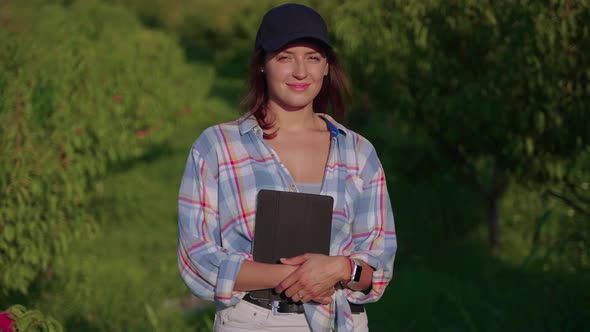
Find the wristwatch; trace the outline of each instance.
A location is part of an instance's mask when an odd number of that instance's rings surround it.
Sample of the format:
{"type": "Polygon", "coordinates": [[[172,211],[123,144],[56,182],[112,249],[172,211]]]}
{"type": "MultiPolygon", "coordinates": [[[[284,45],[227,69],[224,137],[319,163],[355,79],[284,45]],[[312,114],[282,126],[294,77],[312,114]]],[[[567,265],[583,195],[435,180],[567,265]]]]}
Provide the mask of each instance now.
{"type": "Polygon", "coordinates": [[[350,281],[346,286],[349,287],[359,282],[361,278],[362,272],[362,268],[363,268],[359,260],[354,258],[350,260],[353,262],[353,267],[351,276],[350,281]]]}

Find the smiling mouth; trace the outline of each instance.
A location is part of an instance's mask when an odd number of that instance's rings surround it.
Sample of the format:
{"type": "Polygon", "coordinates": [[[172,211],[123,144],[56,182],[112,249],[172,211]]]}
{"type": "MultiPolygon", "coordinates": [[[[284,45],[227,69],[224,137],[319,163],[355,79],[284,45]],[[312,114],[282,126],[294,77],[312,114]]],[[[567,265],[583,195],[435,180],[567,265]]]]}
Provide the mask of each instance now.
{"type": "Polygon", "coordinates": [[[295,91],[299,91],[299,92],[307,90],[310,85],[311,84],[287,84],[289,88],[295,91]]]}

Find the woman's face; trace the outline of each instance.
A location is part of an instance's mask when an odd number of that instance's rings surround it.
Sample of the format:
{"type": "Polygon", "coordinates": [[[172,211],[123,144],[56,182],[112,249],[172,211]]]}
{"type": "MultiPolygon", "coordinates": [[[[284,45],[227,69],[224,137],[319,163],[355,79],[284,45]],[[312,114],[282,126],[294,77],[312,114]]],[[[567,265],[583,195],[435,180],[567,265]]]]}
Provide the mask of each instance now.
{"type": "Polygon", "coordinates": [[[264,69],[265,70],[269,96],[269,103],[273,103],[286,110],[296,110],[307,107],[312,107],[313,100],[318,94],[322,86],[324,76],[328,71],[328,65],[326,57],[315,43],[304,41],[297,41],[289,44],[284,48],[275,53],[271,53],[266,57],[264,69]]]}

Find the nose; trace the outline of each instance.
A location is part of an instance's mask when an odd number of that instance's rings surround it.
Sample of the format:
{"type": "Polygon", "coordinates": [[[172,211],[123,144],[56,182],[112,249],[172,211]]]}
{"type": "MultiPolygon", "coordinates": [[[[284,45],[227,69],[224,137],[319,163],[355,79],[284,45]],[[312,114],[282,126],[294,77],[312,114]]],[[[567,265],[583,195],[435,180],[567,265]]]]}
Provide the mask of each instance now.
{"type": "Polygon", "coordinates": [[[308,74],[307,67],[305,61],[301,60],[294,61],[293,76],[296,78],[300,80],[306,78],[307,74],[308,74]]]}

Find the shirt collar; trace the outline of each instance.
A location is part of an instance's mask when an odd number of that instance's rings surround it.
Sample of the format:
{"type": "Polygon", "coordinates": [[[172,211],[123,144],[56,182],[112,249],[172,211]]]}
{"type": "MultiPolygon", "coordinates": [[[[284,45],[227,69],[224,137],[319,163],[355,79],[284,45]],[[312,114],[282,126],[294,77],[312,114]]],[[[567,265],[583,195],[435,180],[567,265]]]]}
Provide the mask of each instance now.
{"type": "Polygon", "coordinates": [[[324,113],[317,113],[326,123],[332,137],[335,138],[340,134],[347,136],[347,130],[344,126],[337,122],[330,116],[324,113]]]}
{"type": "MultiPolygon", "coordinates": [[[[337,122],[330,116],[324,113],[317,113],[326,123],[329,130],[332,138],[336,138],[340,134],[347,136],[347,130],[344,126],[337,122]]],[[[238,120],[240,135],[243,135],[256,128],[260,128],[254,116],[247,113],[238,120]]]]}
{"type": "Polygon", "coordinates": [[[238,122],[240,135],[244,135],[255,128],[259,128],[259,126],[254,116],[248,113],[239,118],[238,122]]]}

